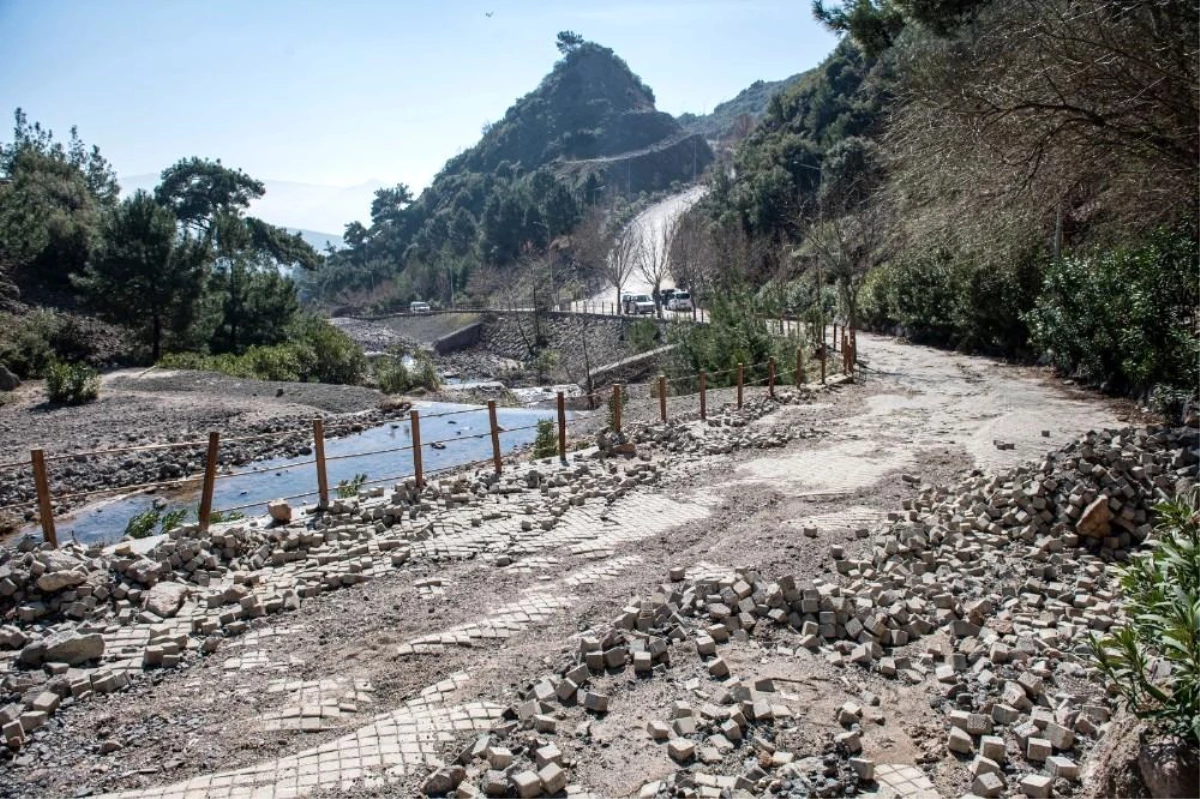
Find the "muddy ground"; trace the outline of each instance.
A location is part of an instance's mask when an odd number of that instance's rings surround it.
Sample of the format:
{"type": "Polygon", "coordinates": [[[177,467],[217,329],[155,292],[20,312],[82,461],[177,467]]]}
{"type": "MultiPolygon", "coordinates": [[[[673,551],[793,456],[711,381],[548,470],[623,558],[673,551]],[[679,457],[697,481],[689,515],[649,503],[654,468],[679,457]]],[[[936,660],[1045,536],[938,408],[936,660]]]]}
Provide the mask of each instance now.
{"type": "MultiPolygon", "coordinates": [[[[851,559],[869,552],[870,541],[857,532],[886,518],[924,485],[948,485],[972,469],[994,470],[1034,458],[1090,428],[1116,425],[1128,410],[1062,386],[1043,373],[863,335],[861,349],[870,366],[857,382],[780,409],[753,424],[794,431],[799,436],[782,450],[737,452],[670,467],[658,487],[640,490],[613,505],[601,525],[652,532],[597,555],[560,547],[499,568],[479,560],[421,561],[350,589],[309,599],[297,613],[256,620],[255,632],[178,671],[147,673],[129,690],[60,711],[39,736],[34,754],[4,767],[0,796],[80,795],[167,785],[209,773],[270,763],[346,735],[454,675],[466,674],[444,698],[447,704],[483,700],[504,705],[517,701],[517,691],[576,647],[578,633],[615,617],[631,597],[647,595],[678,565],[693,574],[749,566],[768,575],[829,576],[831,545],[842,545],[851,559]],[[280,701],[266,686],[280,680],[361,679],[373,686],[370,704],[322,731],[265,731],[262,717],[280,701]],[[562,609],[525,626],[501,643],[447,647],[427,654],[397,654],[402,643],[489,617],[517,599],[548,594],[562,599],[562,609]],[[227,659],[258,652],[270,669],[229,669],[227,659]],[[612,570],[589,584],[571,584],[570,575],[608,563],[612,570]],[[820,527],[817,539],[800,535],[806,524],[820,527]],[[660,521],[660,513],[688,520],[660,521]]],[[[835,668],[808,654],[787,656],[756,643],[731,645],[725,657],[738,676],[776,678],[805,708],[797,723],[781,731],[780,745],[819,752],[823,735],[836,727],[836,707],[869,691],[880,697],[879,720],[864,733],[865,753],[879,762],[921,764],[944,797],[962,795],[970,786],[964,763],[924,755],[932,740],[944,738],[940,717],[930,709],[928,689],[835,668]]],[[[571,782],[602,797],[635,794],[641,784],[677,768],[644,731],[648,720],[664,717],[671,700],[696,697],[693,680],[706,674],[694,652],[680,652],[666,678],[641,681],[628,672],[598,681],[614,700],[609,714],[590,721],[580,708],[563,711],[557,743],[572,764],[571,782]]],[[[228,422],[317,409],[366,410],[369,396],[360,389],[317,388],[277,398],[228,394],[218,406],[228,422]]],[[[218,412],[180,387],[167,399],[120,387],[145,420],[169,418],[173,405],[190,406],[197,431],[218,412]]],[[[349,776],[327,796],[411,796],[428,770],[409,768],[381,789],[349,776]]],[[[463,732],[439,743],[427,762],[452,759],[475,735],[463,732]]],[[[916,650],[940,645],[935,636],[912,645],[916,650]]]]}

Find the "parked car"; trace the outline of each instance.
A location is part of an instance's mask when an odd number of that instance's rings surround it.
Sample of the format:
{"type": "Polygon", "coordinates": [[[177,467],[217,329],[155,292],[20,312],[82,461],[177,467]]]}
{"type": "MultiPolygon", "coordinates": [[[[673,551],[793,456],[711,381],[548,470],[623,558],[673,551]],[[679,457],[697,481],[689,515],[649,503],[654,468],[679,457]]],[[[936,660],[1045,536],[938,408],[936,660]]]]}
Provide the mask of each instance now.
{"type": "Polygon", "coordinates": [[[675,289],[665,305],[667,309],[673,311],[691,311],[693,308],[692,300],[689,292],[683,290],[675,289]]]}
{"type": "Polygon", "coordinates": [[[628,295],[624,295],[622,302],[622,313],[629,315],[639,315],[648,314],[652,315],[656,313],[656,304],[650,295],[646,294],[632,294],[628,295]]]}
{"type": "Polygon", "coordinates": [[[409,310],[410,314],[424,314],[431,313],[432,309],[428,302],[420,301],[415,301],[410,303],[409,310]]]}

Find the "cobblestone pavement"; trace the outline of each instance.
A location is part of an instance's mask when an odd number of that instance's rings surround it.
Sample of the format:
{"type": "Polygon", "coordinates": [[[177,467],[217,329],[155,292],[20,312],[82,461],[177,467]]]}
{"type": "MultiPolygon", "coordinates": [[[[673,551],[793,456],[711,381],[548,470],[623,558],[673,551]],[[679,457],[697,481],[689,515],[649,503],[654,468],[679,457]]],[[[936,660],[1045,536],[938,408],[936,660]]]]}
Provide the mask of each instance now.
{"type": "MultiPolygon", "coordinates": [[[[495,513],[445,513],[434,523],[397,524],[394,541],[385,537],[364,545],[355,573],[368,580],[402,566],[399,547],[446,570],[469,559],[471,565],[413,582],[423,599],[451,604],[462,581],[485,580],[501,556],[517,558],[504,572],[509,582],[486,614],[396,643],[394,656],[410,664],[464,649],[475,653],[481,668],[519,637],[534,637],[541,628],[569,617],[584,591],[620,600],[633,580],[662,580],[664,562],[650,562],[640,548],[646,540],[683,528],[700,530],[718,505],[737,502],[749,484],[767,483],[790,497],[808,497],[825,502],[820,511],[788,522],[789,527],[868,528],[887,513],[851,496],[916,463],[921,448],[956,445],[980,468],[995,468],[1031,458],[1088,428],[1116,425],[1110,409],[1098,402],[1073,398],[1035,376],[989,362],[862,335],[859,349],[869,361],[861,412],[837,418],[838,396],[809,405],[784,406],[755,425],[803,425],[820,415],[825,433],[798,446],[754,456],[713,456],[716,477],[681,494],[639,487],[611,504],[587,498],[564,505],[551,524],[544,512],[501,501],[495,513]]],[[[273,660],[259,646],[270,637],[289,634],[286,614],[275,627],[251,632],[232,642],[224,661],[226,673],[262,669],[278,672],[267,689],[279,702],[257,719],[261,729],[313,731],[356,727],[337,739],[246,768],[209,774],[177,783],[105,796],[192,799],[304,796],[316,790],[399,779],[437,762],[439,747],[461,733],[488,728],[504,709],[490,695],[473,691],[472,668],[436,682],[396,708],[379,708],[371,681],[341,675],[336,662],[323,667],[327,673],[302,680],[292,676],[305,661],[301,654],[273,660]]],[[[112,669],[140,669],[146,644],[178,638],[184,645],[189,631],[212,621],[206,607],[188,605],[177,617],[159,625],[123,626],[105,634],[110,651],[123,653],[112,669]]],[[[937,796],[932,782],[909,763],[879,764],[876,774],[881,796],[937,796]]],[[[312,564],[296,563],[267,571],[253,591],[265,604],[312,564]]],[[[734,564],[710,558],[679,563],[693,576],[726,575],[734,564]]],[[[547,656],[559,650],[561,640],[544,644],[547,656]]]]}

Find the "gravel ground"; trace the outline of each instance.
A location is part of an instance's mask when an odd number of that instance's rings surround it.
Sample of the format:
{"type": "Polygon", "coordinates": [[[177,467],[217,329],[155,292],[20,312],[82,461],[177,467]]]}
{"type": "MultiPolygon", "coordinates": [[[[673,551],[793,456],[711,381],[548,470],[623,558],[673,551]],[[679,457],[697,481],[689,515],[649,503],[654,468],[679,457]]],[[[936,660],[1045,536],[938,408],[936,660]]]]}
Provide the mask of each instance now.
{"type": "MultiPolygon", "coordinates": [[[[99,400],[79,407],[51,407],[45,401],[41,381],[26,382],[14,394],[14,400],[0,408],[0,464],[28,459],[29,449],[41,446],[49,457],[84,451],[206,439],[208,430],[219,430],[225,438],[276,432],[298,431],[293,436],[283,435],[252,442],[230,444],[222,448],[222,463],[237,465],[262,457],[298,454],[311,443],[311,418],[324,415],[328,431],[361,429],[390,416],[378,408],[382,395],[374,389],[350,386],[273,382],[234,378],[214,373],[155,369],[121,370],[104,375],[99,400]]],[[[145,452],[54,462],[50,470],[52,492],[59,494],[131,485],[193,474],[203,469],[203,447],[145,452]]],[[[19,503],[23,506],[0,512],[12,522],[32,517],[33,487],[29,467],[0,469],[0,508],[19,503]]],[[[79,505],[68,500],[55,506],[58,512],[79,505]]]]}

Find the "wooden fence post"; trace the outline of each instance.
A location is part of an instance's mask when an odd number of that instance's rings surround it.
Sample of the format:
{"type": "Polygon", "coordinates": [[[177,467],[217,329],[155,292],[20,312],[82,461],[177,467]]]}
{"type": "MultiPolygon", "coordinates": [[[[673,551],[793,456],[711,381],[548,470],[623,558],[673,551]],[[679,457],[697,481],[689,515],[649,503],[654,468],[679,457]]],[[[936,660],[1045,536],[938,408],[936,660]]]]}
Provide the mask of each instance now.
{"type": "Polygon", "coordinates": [[[743,363],[739,362],[737,366],[737,408],[740,410],[743,406],[744,367],[743,363]]]}
{"type": "Polygon", "coordinates": [[[795,366],[795,385],[799,387],[803,386],[804,382],[803,349],[802,347],[797,347],[796,351],[795,366]]]}
{"type": "Polygon", "coordinates": [[[417,488],[422,489],[424,485],[421,438],[419,416],[419,412],[413,409],[410,413],[410,423],[412,438],[412,447],[414,470],[417,488]]]}
{"type": "Polygon", "coordinates": [[[501,474],[502,470],[502,461],[499,436],[499,427],[497,419],[496,402],[489,399],[488,404],[491,438],[493,453],[493,463],[496,474],[501,474]]]}
{"type": "Polygon", "coordinates": [[[320,507],[326,509],[329,505],[329,490],[324,447],[325,437],[323,427],[323,420],[316,417],[313,421],[313,433],[320,507]]]}
{"type": "Polygon", "coordinates": [[[565,397],[564,393],[560,391],[557,396],[558,441],[561,461],[565,464],[567,461],[567,440],[566,436],[567,432],[565,397]]]}
{"type": "Polygon", "coordinates": [[[219,447],[219,432],[210,430],[207,450],[201,497],[198,516],[199,530],[203,533],[209,529],[211,516],[219,447]]]}
{"type": "Polygon", "coordinates": [[[612,410],[613,431],[619,435],[621,432],[621,386],[619,383],[613,385],[612,410]]]}
{"type": "Polygon", "coordinates": [[[53,548],[58,548],[58,543],[48,479],[43,450],[38,448],[31,451],[31,459],[39,509],[40,522],[43,532],[44,540],[50,543],[53,548]]]}
{"type": "Polygon", "coordinates": [[[835,321],[832,326],[832,347],[835,352],[838,351],[838,323],[835,321]]]}
{"type": "Polygon", "coordinates": [[[821,384],[825,384],[826,380],[826,359],[827,353],[824,346],[824,343],[822,342],[820,353],[820,374],[821,384]]]}
{"type": "Polygon", "coordinates": [[[775,388],[776,366],[775,358],[771,357],[768,362],[768,394],[771,398],[775,396],[775,388]]]}
{"type": "Polygon", "coordinates": [[[706,372],[702,369],[699,373],[699,384],[700,416],[701,420],[706,420],[706,372]]]}
{"type": "Polygon", "coordinates": [[[667,413],[666,392],[667,388],[665,375],[658,375],[658,389],[659,399],[660,421],[667,422],[667,413]]]}

